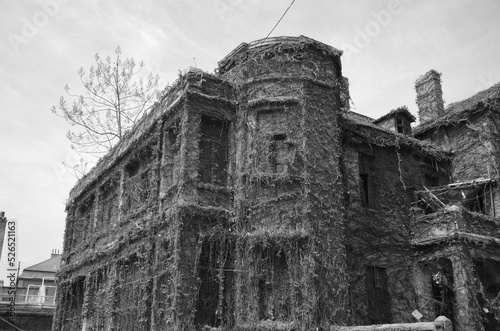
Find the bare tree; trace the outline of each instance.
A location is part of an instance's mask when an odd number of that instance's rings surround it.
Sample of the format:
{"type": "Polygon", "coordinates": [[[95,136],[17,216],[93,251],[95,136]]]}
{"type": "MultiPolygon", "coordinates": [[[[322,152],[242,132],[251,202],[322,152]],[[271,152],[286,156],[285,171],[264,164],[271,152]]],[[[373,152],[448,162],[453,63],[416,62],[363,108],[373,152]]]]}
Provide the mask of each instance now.
{"type": "Polygon", "coordinates": [[[74,100],[70,106],[64,96],[60,96],[59,107],[53,106],[51,112],[63,118],[77,129],[66,132],[71,143],[71,147],[81,156],[79,164],[64,164],[70,173],[79,177],[87,171],[90,164],[94,163],[121,139],[128,130],[134,126],[137,122],[149,109],[157,98],[159,76],[150,73],[142,78],[140,73],[144,66],[142,60],[137,67],[133,58],[121,59],[122,52],[119,46],[115,50],[115,58],[108,57],[104,60],[96,53],[95,58],[95,64],[91,66],[87,76],[83,67],[77,71],[84,89],[82,94],[72,94],[68,85],[64,87],[66,94],[74,100]]]}

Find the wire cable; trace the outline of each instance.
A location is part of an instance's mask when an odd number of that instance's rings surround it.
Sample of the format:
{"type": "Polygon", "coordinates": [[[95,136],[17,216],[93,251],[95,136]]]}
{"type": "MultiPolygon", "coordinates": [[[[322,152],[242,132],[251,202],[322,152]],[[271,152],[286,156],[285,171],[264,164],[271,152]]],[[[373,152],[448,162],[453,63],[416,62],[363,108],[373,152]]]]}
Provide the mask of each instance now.
{"type": "Polygon", "coordinates": [[[286,10],[278,21],[272,29],[264,39],[261,43],[261,44],[265,42],[267,39],[272,33],[284,17],[295,1],[296,0],[292,0],[292,1],[286,10]]]}
{"type": "Polygon", "coordinates": [[[12,324],[8,321],[1,317],[0,318],[0,319],[9,325],[18,330],[23,331],[25,330],[19,328],[16,326],[12,324]]]}

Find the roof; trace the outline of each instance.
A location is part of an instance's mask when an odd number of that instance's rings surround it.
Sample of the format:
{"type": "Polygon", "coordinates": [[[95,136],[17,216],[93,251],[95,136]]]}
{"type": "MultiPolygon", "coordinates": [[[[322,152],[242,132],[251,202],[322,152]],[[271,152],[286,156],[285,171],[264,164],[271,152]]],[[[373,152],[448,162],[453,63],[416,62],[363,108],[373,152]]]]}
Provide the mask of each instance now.
{"type": "Polygon", "coordinates": [[[450,153],[442,148],[435,145],[427,141],[424,141],[384,128],[373,123],[373,119],[369,117],[350,111],[348,111],[344,116],[347,125],[346,129],[354,136],[361,137],[363,142],[380,146],[405,146],[416,149],[427,155],[440,159],[438,160],[450,158],[450,153]]]}
{"type": "Polygon", "coordinates": [[[500,109],[500,82],[487,89],[479,92],[472,96],[464,100],[449,104],[445,109],[445,114],[435,119],[418,126],[414,130],[414,135],[417,136],[431,129],[443,126],[452,125],[468,120],[473,115],[481,112],[491,107],[495,109],[500,109]]]}
{"type": "Polygon", "coordinates": [[[377,124],[388,118],[393,117],[394,117],[399,114],[404,115],[413,123],[416,119],[409,111],[407,106],[403,106],[392,110],[388,113],[377,119],[372,122],[376,124],[377,124]]]}
{"type": "MultiPolygon", "coordinates": [[[[44,261],[24,269],[23,273],[22,273],[21,277],[27,278],[28,274],[40,274],[53,273],[54,275],[59,268],[61,263],[61,254],[52,254],[50,259],[44,261]]],[[[33,276],[28,278],[34,278],[33,276]]]]}
{"type": "Polygon", "coordinates": [[[242,43],[238,46],[221,60],[218,63],[219,73],[225,72],[233,66],[234,59],[250,50],[257,52],[265,52],[278,46],[280,50],[292,48],[303,48],[310,46],[320,50],[325,53],[339,58],[343,52],[329,45],[320,42],[308,37],[302,35],[298,37],[282,36],[261,39],[248,43],[242,43]]]}

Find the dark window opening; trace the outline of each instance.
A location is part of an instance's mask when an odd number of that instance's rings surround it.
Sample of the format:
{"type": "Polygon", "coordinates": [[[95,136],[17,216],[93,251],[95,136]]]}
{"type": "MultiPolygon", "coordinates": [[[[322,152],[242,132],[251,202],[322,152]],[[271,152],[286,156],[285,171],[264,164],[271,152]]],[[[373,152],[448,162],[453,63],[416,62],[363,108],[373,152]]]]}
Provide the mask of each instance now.
{"type": "Polygon", "coordinates": [[[396,120],[397,132],[400,133],[405,133],[404,122],[402,119],[398,118],[396,120]]]}
{"type": "Polygon", "coordinates": [[[140,166],[140,162],[137,160],[133,160],[125,167],[126,173],[128,177],[134,177],[139,172],[140,166]]]}
{"type": "Polygon", "coordinates": [[[113,178],[104,183],[101,187],[101,194],[99,199],[100,209],[99,222],[98,226],[103,228],[107,228],[109,224],[113,223],[118,217],[119,191],[119,186],[117,178],[113,178]]]}
{"type": "Polygon", "coordinates": [[[64,304],[67,310],[67,314],[64,320],[64,326],[71,330],[80,330],[82,327],[82,316],[83,306],[85,294],[85,276],[79,276],[74,279],[68,284],[69,288],[65,288],[63,300],[64,304]]]}
{"type": "Polygon", "coordinates": [[[389,297],[387,289],[387,280],[385,268],[370,266],[366,267],[366,282],[365,280],[368,302],[368,317],[371,324],[375,324],[390,323],[390,306],[389,297]]]}
{"type": "Polygon", "coordinates": [[[482,213],[485,214],[484,192],[484,190],[483,189],[479,189],[477,193],[472,197],[471,201],[469,201],[468,209],[474,212],[482,213]]]}
{"type": "Polygon", "coordinates": [[[287,320],[291,313],[291,302],[290,293],[287,287],[289,281],[288,276],[288,263],[286,257],[285,252],[274,247],[268,247],[256,255],[260,257],[261,265],[261,275],[258,284],[258,311],[260,320],[287,320]]]}
{"type": "Polygon", "coordinates": [[[149,316],[151,309],[151,301],[148,299],[144,300],[145,297],[150,297],[145,295],[145,292],[150,290],[141,283],[143,273],[141,273],[141,267],[149,262],[145,259],[143,260],[136,255],[132,255],[123,260],[118,261],[116,274],[117,278],[117,287],[113,305],[116,307],[114,318],[115,324],[117,330],[148,330],[149,318],[140,319],[137,317],[138,305],[141,311],[144,311],[144,316],[149,316]]]}
{"type": "Polygon", "coordinates": [[[369,179],[368,174],[364,173],[359,173],[360,179],[361,200],[363,207],[368,207],[370,206],[369,187],[369,179]]]}
{"type": "Polygon", "coordinates": [[[406,118],[402,118],[400,117],[395,119],[396,126],[396,130],[397,132],[402,134],[409,135],[411,134],[411,128],[410,123],[406,118]]]}
{"type": "Polygon", "coordinates": [[[444,259],[440,259],[437,263],[433,263],[428,265],[431,270],[432,296],[434,301],[434,309],[436,314],[445,316],[451,320],[453,320],[453,304],[454,300],[453,285],[453,274],[451,261],[444,259]]]}
{"type": "Polygon", "coordinates": [[[180,119],[177,119],[172,126],[171,126],[167,129],[167,133],[168,143],[169,147],[171,147],[177,143],[181,128],[180,119]]]}
{"type": "Polygon", "coordinates": [[[229,136],[229,122],[205,116],[202,116],[201,121],[201,137],[199,145],[200,153],[200,167],[199,172],[201,182],[222,185],[226,185],[227,179],[228,158],[229,136]]]}
{"type": "Polygon", "coordinates": [[[435,187],[439,186],[439,179],[437,175],[431,174],[425,174],[424,178],[425,180],[425,186],[428,187],[435,187]]]}
{"type": "Polygon", "coordinates": [[[77,227],[77,231],[73,233],[73,239],[75,244],[84,240],[89,236],[94,225],[94,202],[95,198],[93,194],[88,198],[86,199],[78,209],[77,215],[77,219],[76,221],[78,225],[77,227]]]}
{"type": "Polygon", "coordinates": [[[179,169],[175,165],[175,160],[179,153],[180,141],[179,137],[181,130],[181,123],[180,119],[176,119],[166,130],[164,141],[164,149],[161,172],[162,176],[162,185],[164,188],[168,188],[175,184],[177,180],[174,174],[176,168],[179,169]]]}
{"type": "Polygon", "coordinates": [[[476,276],[479,280],[483,290],[478,292],[478,302],[482,308],[483,318],[483,326],[485,331],[493,331],[500,330],[500,323],[496,318],[499,312],[498,307],[498,303],[500,299],[500,277],[498,276],[500,273],[500,263],[493,261],[484,260],[479,262],[475,261],[475,270],[476,276]]]}
{"type": "Polygon", "coordinates": [[[229,240],[212,240],[203,241],[199,258],[198,271],[198,276],[200,283],[196,305],[195,324],[202,326],[207,325],[213,327],[219,327],[224,320],[227,310],[233,306],[229,301],[229,296],[226,290],[229,286],[231,276],[227,270],[234,268],[232,264],[233,252],[234,247],[229,240]],[[221,292],[221,285],[223,289],[221,292]]]}
{"type": "Polygon", "coordinates": [[[366,208],[373,208],[375,200],[374,190],[373,175],[374,171],[373,166],[374,159],[371,155],[359,154],[358,160],[359,168],[359,182],[360,198],[362,206],[366,208]]]}
{"type": "Polygon", "coordinates": [[[282,173],[286,171],[287,167],[288,146],[286,142],[285,143],[286,138],[286,134],[278,134],[273,136],[273,139],[271,144],[270,153],[270,160],[271,168],[272,172],[277,173],[282,173]]]}
{"type": "Polygon", "coordinates": [[[154,154],[151,148],[147,147],[143,153],[128,163],[125,168],[124,201],[123,208],[126,213],[134,209],[140,209],[146,206],[149,201],[149,198],[153,195],[154,187],[152,180],[152,176],[153,172],[151,168],[154,154]]]}

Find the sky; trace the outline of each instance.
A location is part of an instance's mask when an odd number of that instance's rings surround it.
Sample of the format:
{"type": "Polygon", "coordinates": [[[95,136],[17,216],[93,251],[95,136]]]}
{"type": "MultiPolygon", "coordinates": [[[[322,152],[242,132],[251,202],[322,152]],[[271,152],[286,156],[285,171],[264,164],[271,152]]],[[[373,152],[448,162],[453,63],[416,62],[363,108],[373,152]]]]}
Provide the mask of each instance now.
{"type": "MultiPolygon", "coordinates": [[[[145,71],[160,74],[162,87],[175,81],[180,71],[193,66],[212,73],[220,60],[242,42],[249,42],[266,37],[293,0],[145,0],[141,1],[95,0],[0,0],[0,211],[5,211],[7,218],[18,220],[18,255],[22,269],[48,259],[53,249],[62,249],[65,220],[65,202],[76,179],[62,168],[62,161],[70,162],[76,158],[65,135],[71,127],[62,119],[51,113],[51,107],[57,104],[66,83],[75,91],[80,87],[77,72],[80,67],[89,68],[98,52],[102,57],[113,55],[116,47],[121,46],[124,56],[146,63],[145,71]]],[[[342,50],[343,75],[350,80],[351,110],[375,118],[405,104],[416,115],[414,83],[419,76],[433,68],[442,74],[445,104],[464,99],[500,81],[500,0],[295,0],[271,36],[306,36],[342,50]]],[[[5,261],[5,250],[0,261],[5,261]]]]}

